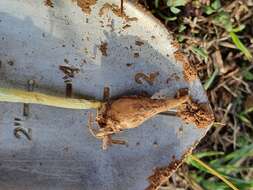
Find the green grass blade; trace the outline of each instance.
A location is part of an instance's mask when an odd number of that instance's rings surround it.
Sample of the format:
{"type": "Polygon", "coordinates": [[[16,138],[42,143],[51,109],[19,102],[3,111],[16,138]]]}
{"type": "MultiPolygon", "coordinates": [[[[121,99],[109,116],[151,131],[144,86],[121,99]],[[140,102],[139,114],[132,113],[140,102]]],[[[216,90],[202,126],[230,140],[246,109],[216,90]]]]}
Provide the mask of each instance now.
{"type": "Polygon", "coordinates": [[[171,12],[175,14],[177,14],[181,12],[181,10],[179,8],[175,7],[170,7],[171,12]]]}
{"type": "Polygon", "coordinates": [[[208,59],[208,54],[203,48],[199,47],[192,46],[191,48],[192,52],[199,56],[200,58],[204,59],[208,59]]]}
{"type": "Polygon", "coordinates": [[[240,189],[241,190],[252,190],[253,188],[253,180],[248,181],[239,179],[237,178],[228,176],[227,178],[232,182],[237,185],[240,189]]]}
{"type": "Polygon", "coordinates": [[[155,8],[158,8],[159,6],[159,0],[155,0],[155,8]]]}
{"type": "Polygon", "coordinates": [[[210,157],[213,156],[224,155],[224,152],[213,151],[210,151],[206,152],[202,152],[193,154],[198,158],[210,157]]]}
{"type": "Polygon", "coordinates": [[[241,52],[243,52],[243,53],[246,57],[249,61],[250,60],[253,58],[251,53],[249,51],[244,45],[238,37],[232,30],[231,32],[229,32],[231,38],[234,43],[241,52]]]}
{"type": "Polygon", "coordinates": [[[210,88],[214,81],[217,76],[218,76],[219,72],[219,68],[217,67],[216,66],[215,70],[209,79],[205,82],[204,87],[205,90],[208,90],[210,88]]]}
{"type": "Polygon", "coordinates": [[[251,121],[247,118],[247,115],[243,112],[239,113],[237,116],[240,120],[246,124],[251,125],[251,121]]]}
{"type": "Polygon", "coordinates": [[[244,158],[248,157],[253,155],[253,144],[248,146],[247,146],[233,152],[224,157],[224,161],[230,161],[227,163],[231,164],[234,164],[241,159],[244,158]]]}
{"type": "Polygon", "coordinates": [[[195,156],[194,155],[190,155],[187,159],[189,161],[193,163],[195,164],[193,165],[198,165],[199,168],[205,168],[206,171],[211,174],[215,176],[221,180],[225,183],[231,188],[234,190],[240,190],[224,176],[212,168],[211,167],[200,160],[195,156]]]}
{"type": "Polygon", "coordinates": [[[217,167],[218,167],[223,164],[226,163],[233,165],[234,164],[238,161],[243,158],[249,157],[249,156],[253,155],[253,144],[246,146],[237,150],[236,150],[233,152],[227,155],[222,158],[216,159],[210,162],[210,165],[217,167]]]}
{"type": "Polygon", "coordinates": [[[231,190],[231,188],[230,188],[225,184],[221,182],[207,180],[202,177],[194,175],[195,174],[191,174],[190,176],[192,180],[196,181],[198,183],[206,190],[231,190]]]}
{"type": "MultiPolygon", "coordinates": [[[[253,167],[248,167],[236,166],[228,164],[224,165],[223,165],[216,168],[217,170],[218,171],[225,174],[226,175],[230,175],[232,173],[240,173],[238,172],[253,170],[253,167]]],[[[214,167],[213,165],[212,167],[214,167]]]]}
{"type": "Polygon", "coordinates": [[[251,107],[247,109],[243,112],[246,114],[253,112],[253,107],[251,107]]]}

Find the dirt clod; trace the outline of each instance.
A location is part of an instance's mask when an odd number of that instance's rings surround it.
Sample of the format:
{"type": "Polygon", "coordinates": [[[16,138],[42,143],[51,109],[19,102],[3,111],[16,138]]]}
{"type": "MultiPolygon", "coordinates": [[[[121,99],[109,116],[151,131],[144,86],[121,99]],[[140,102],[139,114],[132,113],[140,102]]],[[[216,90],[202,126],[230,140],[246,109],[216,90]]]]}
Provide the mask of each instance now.
{"type": "Polygon", "coordinates": [[[178,110],[177,115],[181,118],[187,123],[193,123],[199,128],[204,128],[209,126],[213,123],[214,119],[214,116],[209,104],[203,103],[197,103],[190,99],[189,101],[185,103],[178,107],[178,110]]]}

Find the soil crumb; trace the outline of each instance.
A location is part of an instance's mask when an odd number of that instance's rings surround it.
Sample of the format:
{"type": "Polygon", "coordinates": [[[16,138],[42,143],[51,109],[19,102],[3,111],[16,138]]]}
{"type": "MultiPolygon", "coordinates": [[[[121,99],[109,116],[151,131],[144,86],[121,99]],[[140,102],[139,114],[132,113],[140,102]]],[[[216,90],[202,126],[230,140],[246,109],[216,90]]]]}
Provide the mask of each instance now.
{"type": "Polygon", "coordinates": [[[77,3],[77,5],[81,8],[84,13],[89,14],[91,13],[91,9],[90,7],[96,4],[97,0],[72,0],[72,1],[77,3]]]}
{"type": "Polygon", "coordinates": [[[135,76],[135,79],[136,83],[141,84],[143,84],[142,80],[140,79],[142,79],[148,83],[149,85],[153,85],[156,79],[159,74],[159,72],[153,72],[147,75],[141,72],[139,74],[138,72],[135,76]]]}
{"type": "Polygon", "coordinates": [[[101,46],[100,44],[99,49],[100,50],[103,56],[107,56],[107,52],[108,46],[107,42],[101,42],[101,46]]]}
{"type": "Polygon", "coordinates": [[[195,68],[193,68],[187,59],[185,55],[178,51],[177,51],[173,53],[175,54],[174,55],[176,60],[181,62],[183,65],[184,72],[183,70],[184,77],[186,81],[190,82],[197,79],[197,72],[195,68]]]}
{"type": "Polygon", "coordinates": [[[45,0],[44,3],[46,6],[53,8],[54,6],[52,0],[45,0]]]}
{"type": "Polygon", "coordinates": [[[166,182],[173,172],[174,171],[178,168],[182,161],[178,160],[174,160],[176,161],[171,162],[168,166],[157,168],[154,170],[153,175],[148,178],[148,180],[150,184],[145,190],[155,190],[161,186],[162,184],[162,183],[166,182]]]}
{"type": "Polygon", "coordinates": [[[186,123],[193,123],[199,128],[204,128],[210,125],[214,122],[214,116],[209,104],[205,103],[197,103],[192,101],[194,100],[189,99],[189,101],[179,106],[178,109],[177,116],[178,116],[183,119],[186,123]]]}
{"type": "Polygon", "coordinates": [[[110,9],[116,16],[121,17],[127,21],[136,21],[139,20],[135,17],[130,17],[127,15],[126,14],[123,9],[122,11],[121,8],[122,7],[117,6],[119,5],[113,4],[105,3],[102,7],[99,12],[99,16],[101,17],[106,14],[110,9]]]}

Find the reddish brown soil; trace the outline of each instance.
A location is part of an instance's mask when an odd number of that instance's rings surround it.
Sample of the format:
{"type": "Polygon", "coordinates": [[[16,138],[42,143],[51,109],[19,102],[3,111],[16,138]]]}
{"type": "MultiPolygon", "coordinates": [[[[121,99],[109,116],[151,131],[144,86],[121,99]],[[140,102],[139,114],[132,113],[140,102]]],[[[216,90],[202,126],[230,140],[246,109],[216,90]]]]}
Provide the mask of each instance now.
{"type": "Polygon", "coordinates": [[[178,169],[183,162],[184,159],[188,157],[188,155],[192,154],[192,150],[194,149],[196,145],[194,145],[188,149],[182,156],[180,160],[175,160],[175,156],[173,156],[174,161],[173,161],[167,166],[156,168],[154,169],[153,173],[148,179],[150,185],[144,190],[155,190],[159,189],[160,186],[167,181],[170,176],[178,169]]]}
{"type": "Polygon", "coordinates": [[[97,1],[98,0],[72,0],[72,1],[77,3],[77,5],[81,8],[84,13],[89,14],[91,13],[91,6],[95,5],[97,1]]]}
{"type": "Polygon", "coordinates": [[[180,44],[175,40],[173,41],[172,42],[172,46],[176,48],[177,49],[181,48],[180,47],[180,44]]]}
{"type": "Polygon", "coordinates": [[[44,3],[46,6],[51,7],[53,8],[54,6],[52,0],[45,0],[44,3]]]}
{"type": "Polygon", "coordinates": [[[135,17],[129,17],[118,5],[114,4],[105,3],[102,7],[99,12],[99,16],[101,16],[105,15],[110,9],[116,16],[121,17],[127,21],[137,21],[137,18],[135,17]]]}
{"type": "Polygon", "coordinates": [[[167,166],[154,169],[154,174],[148,178],[150,184],[148,188],[145,189],[148,190],[155,190],[161,186],[168,178],[178,167],[182,161],[180,160],[176,160],[172,162],[167,166]]]}
{"type": "Polygon", "coordinates": [[[199,128],[204,128],[211,125],[212,124],[214,120],[214,116],[209,104],[204,103],[200,104],[194,102],[190,99],[187,103],[185,103],[178,107],[178,110],[177,115],[181,118],[187,123],[193,123],[199,128]]]}
{"type": "Polygon", "coordinates": [[[197,73],[196,69],[192,67],[185,55],[179,51],[176,51],[174,54],[176,60],[182,63],[183,65],[184,72],[183,70],[184,77],[186,81],[190,82],[197,79],[197,73]]]}

